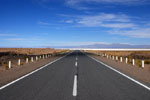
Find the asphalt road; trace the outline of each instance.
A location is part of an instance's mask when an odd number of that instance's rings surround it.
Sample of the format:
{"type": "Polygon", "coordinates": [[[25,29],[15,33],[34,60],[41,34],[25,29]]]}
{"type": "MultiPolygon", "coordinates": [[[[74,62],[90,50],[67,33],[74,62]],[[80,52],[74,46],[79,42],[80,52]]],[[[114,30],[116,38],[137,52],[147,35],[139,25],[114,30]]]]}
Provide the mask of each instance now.
{"type": "Polygon", "coordinates": [[[117,73],[103,65],[90,58],[79,51],[75,51],[63,58],[32,74],[32,75],[28,76],[21,80],[1,90],[0,91],[0,100],[150,100],[150,91],[132,81],[117,73]],[[74,79],[76,75],[77,79],[74,79]]]}

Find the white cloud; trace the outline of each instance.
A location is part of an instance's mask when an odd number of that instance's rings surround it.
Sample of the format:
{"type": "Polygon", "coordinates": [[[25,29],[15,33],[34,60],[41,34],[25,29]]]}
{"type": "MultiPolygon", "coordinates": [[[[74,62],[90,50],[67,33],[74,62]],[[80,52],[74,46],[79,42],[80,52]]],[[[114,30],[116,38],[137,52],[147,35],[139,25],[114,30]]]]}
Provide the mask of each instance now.
{"type": "Polygon", "coordinates": [[[131,23],[116,23],[114,24],[102,24],[101,26],[105,27],[114,28],[132,28],[137,26],[131,23]]]}
{"type": "Polygon", "coordinates": [[[80,2],[83,2],[80,0],[66,0],[66,3],[70,5],[74,5],[80,2]]]}
{"type": "Polygon", "coordinates": [[[12,34],[4,33],[0,33],[0,36],[16,36],[16,34],[12,34]]]}
{"type": "MultiPolygon", "coordinates": [[[[103,28],[101,27],[109,28],[110,31],[107,31],[107,33],[112,34],[116,34],[124,36],[132,37],[137,38],[150,38],[150,28],[147,27],[149,27],[149,23],[145,24],[147,23],[142,24],[142,26],[141,28],[141,24],[139,24],[135,23],[134,19],[133,18],[135,17],[131,17],[124,14],[115,14],[103,13],[99,13],[101,14],[94,15],[78,16],[74,16],[72,17],[71,15],[70,19],[73,20],[74,24],[77,24],[78,26],[82,25],[80,26],[89,27],[99,27],[103,28]]],[[[67,17],[68,19],[68,16],[67,17]]]]}
{"type": "Polygon", "coordinates": [[[73,20],[66,20],[65,23],[73,23],[73,20]]]}
{"type": "Polygon", "coordinates": [[[138,29],[124,30],[112,30],[108,31],[108,33],[113,34],[117,34],[131,37],[140,38],[150,38],[150,28],[136,28],[138,29]]]}
{"type": "Polygon", "coordinates": [[[111,43],[105,42],[94,42],[88,41],[90,42],[62,42],[52,43],[56,46],[74,46],[85,45],[89,45],[98,44],[102,44],[109,45],[111,43]]]}
{"type": "Polygon", "coordinates": [[[131,22],[130,18],[126,15],[122,14],[112,14],[100,13],[102,14],[87,16],[82,16],[78,18],[77,23],[85,26],[92,27],[101,27],[116,28],[132,28],[137,26],[132,23],[131,22]]]}
{"type": "MultiPolygon", "coordinates": [[[[132,37],[137,38],[150,38],[150,33],[149,22],[142,24],[142,27],[139,19],[138,23],[135,22],[136,18],[131,16],[128,16],[124,14],[119,14],[101,13],[96,15],[92,15],[80,16],[81,15],[75,16],[70,16],[70,20],[73,20],[74,23],[72,24],[76,24],[76,26],[93,27],[105,28],[109,28],[110,31],[106,31],[107,33],[112,34],[116,34],[124,36],[132,37]]],[[[69,16],[66,17],[69,19],[69,16]]]]}
{"type": "Polygon", "coordinates": [[[3,40],[14,41],[23,41],[27,39],[21,38],[8,38],[3,40]]]}
{"type": "Polygon", "coordinates": [[[100,3],[109,3],[118,4],[116,3],[121,4],[134,4],[132,5],[139,4],[145,4],[149,2],[150,0],[66,0],[66,2],[67,4],[72,6],[77,5],[80,3],[89,3],[93,2],[100,3]]]}
{"type": "Polygon", "coordinates": [[[98,44],[102,44],[109,45],[111,43],[105,42],[76,42],[76,44],[81,45],[89,45],[98,44]]]}
{"type": "Polygon", "coordinates": [[[49,25],[51,24],[46,22],[40,21],[39,20],[38,24],[43,25],[49,25]]]}
{"type": "Polygon", "coordinates": [[[26,44],[31,43],[36,43],[40,41],[44,42],[46,40],[41,38],[36,37],[32,38],[33,37],[12,37],[8,38],[0,39],[11,43],[11,42],[24,43],[28,43],[26,44]]]}

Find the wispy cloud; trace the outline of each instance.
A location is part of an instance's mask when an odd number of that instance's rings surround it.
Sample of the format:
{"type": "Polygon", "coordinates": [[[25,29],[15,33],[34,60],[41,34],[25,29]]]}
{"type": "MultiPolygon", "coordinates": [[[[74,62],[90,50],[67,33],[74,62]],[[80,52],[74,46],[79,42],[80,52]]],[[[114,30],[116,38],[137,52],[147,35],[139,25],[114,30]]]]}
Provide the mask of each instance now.
{"type": "Polygon", "coordinates": [[[115,28],[121,28],[119,29],[124,28],[132,28],[136,27],[136,25],[132,23],[113,23],[115,24],[111,23],[113,24],[101,24],[102,27],[115,28]]]}
{"type": "Polygon", "coordinates": [[[8,38],[0,39],[11,43],[13,42],[17,42],[19,44],[24,43],[28,43],[26,44],[31,43],[36,43],[40,41],[45,42],[43,41],[47,41],[47,40],[40,38],[36,37],[32,38],[34,37],[12,37],[8,38]]]}
{"type": "Polygon", "coordinates": [[[27,39],[23,38],[8,38],[3,40],[14,41],[25,41],[27,39]]]}
{"type": "Polygon", "coordinates": [[[150,38],[150,28],[136,28],[138,29],[124,30],[112,30],[108,31],[108,33],[113,34],[117,34],[125,36],[133,37],[138,38],[150,38]]]}
{"type": "Polygon", "coordinates": [[[12,34],[4,33],[0,33],[0,36],[8,36],[6,37],[11,36],[16,36],[16,34],[12,34]]]}
{"type": "Polygon", "coordinates": [[[74,16],[70,18],[71,21],[72,19],[74,23],[72,24],[77,24],[77,26],[91,27],[92,29],[92,27],[107,28],[110,30],[105,32],[111,34],[116,34],[124,36],[132,37],[137,38],[150,38],[150,30],[148,22],[146,25],[146,23],[142,24],[142,27],[139,19],[138,23],[137,24],[134,20],[136,20],[136,18],[134,19],[134,17],[123,14],[114,14],[110,13],[112,14],[106,13],[100,13],[96,15],[93,15],[79,16],[74,16]]]}
{"type": "Polygon", "coordinates": [[[41,25],[51,25],[51,24],[47,22],[39,21],[38,24],[41,25]]]}
{"type": "Polygon", "coordinates": [[[83,26],[90,27],[99,27],[114,28],[132,28],[137,26],[131,22],[130,17],[124,14],[114,14],[100,13],[101,14],[93,15],[81,16],[77,16],[73,19],[71,20],[74,20],[75,23],[83,26]]]}
{"type": "Polygon", "coordinates": [[[133,6],[140,5],[149,5],[150,4],[150,0],[65,0],[65,4],[70,7],[76,9],[81,10],[85,10],[98,9],[92,6],[88,6],[90,5],[101,4],[105,4],[108,5],[106,4],[117,5],[124,5],[131,6],[135,5],[133,6]]]}
{"type": "Polygon", "coordinates": [[[65,23],[73,23],[73,20],[66,20],[65,23]]]}
{"type": "Polygon", "coordinates": [[[100,3],[109,3],[118,4],[116,3],[123,4],[135,4],[133,5],[138,4],[142,4],[140,3],[144,4],[149,2],[150,0],[141,0],[143,1],[139,0],[66,0],[66,3],[69,5],[73,5],[71,6],[76,5],[80,3],[89,3],[93,2],[100,3]]]}
{"type": "Polygon", "coordinates": [[[85,42],[57,42],[56,44],[56,42],[52,44],[55,44],[55,46],[74,46],[85,45],[89,45],[98,44],[102,44],[109,45],[111,43],[105,42],[94,42],[89,41],[85,42]]]}

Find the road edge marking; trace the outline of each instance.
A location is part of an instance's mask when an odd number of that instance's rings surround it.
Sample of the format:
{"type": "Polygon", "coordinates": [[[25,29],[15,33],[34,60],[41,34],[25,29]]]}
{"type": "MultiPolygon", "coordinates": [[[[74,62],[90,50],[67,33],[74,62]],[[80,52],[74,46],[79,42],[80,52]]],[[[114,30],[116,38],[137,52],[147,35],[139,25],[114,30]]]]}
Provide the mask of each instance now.
{"type": "Polygon", "coordinates": [[[45,66],[42,66],[39,68],[33,71],[28,73],[28,74],[25,75],[20,77],[20,78],[15,79],[15,80],[8,83],[7,84],[0,87],[0,91],[5,88],[15,83],[20,80],[24,79],[26,77],[31,75],[36,72],[37,72],[42,69],[48,66],[49,65],[50,65],[55,62],[66,57],[68,55],[72,53],[71,51],[70,53],[66,55],[55,60],[49,63],[44,65],[45,66]]]}
{"type": "Polygon", "coordinates": [[[141,86],[150,91],[150,87],[149,87],[146,85],[136,80],[125,74],[121,72],[106,64],[101,61],[96,59],[97,58],[90,57],[92,56],[87,55],[87,56],[100,63],[101,64],[102,64],[108,68],[116,72],[121,75],[134,82],[141,86]]]}

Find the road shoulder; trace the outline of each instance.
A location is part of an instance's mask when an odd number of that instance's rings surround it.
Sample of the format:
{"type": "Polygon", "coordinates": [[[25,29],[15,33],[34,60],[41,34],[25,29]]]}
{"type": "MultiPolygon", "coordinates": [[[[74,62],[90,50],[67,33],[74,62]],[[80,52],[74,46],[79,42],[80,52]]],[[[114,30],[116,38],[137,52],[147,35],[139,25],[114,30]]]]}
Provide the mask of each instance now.
{"type": "Polygon", "coordinates": [[[38,61],[31,63],[20,66],[15,67],[9,70],[1,71],[0,74],[0,87],[12,81],[17,79],[18,78],[31,72],[49,63],[63,56],[54,56],[52,57],[38,61]]]}
{"type": "Polygon", "coordinates": [[[141,68],[137,67],[138,66],[133,66],[129,64],[122,63],[118,61],[117,63],[117,61],[113,61],[113,60],[102,57],[95,55],[89,55],[94,58],[95,58],[100,61],[110,66],[123,73],[130,76],[131,77],[145,84],[150,87],[150,72],[141,68]]]}

